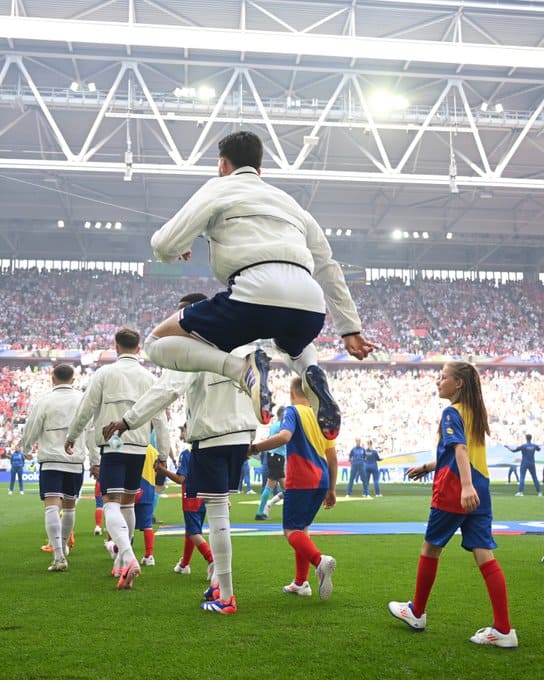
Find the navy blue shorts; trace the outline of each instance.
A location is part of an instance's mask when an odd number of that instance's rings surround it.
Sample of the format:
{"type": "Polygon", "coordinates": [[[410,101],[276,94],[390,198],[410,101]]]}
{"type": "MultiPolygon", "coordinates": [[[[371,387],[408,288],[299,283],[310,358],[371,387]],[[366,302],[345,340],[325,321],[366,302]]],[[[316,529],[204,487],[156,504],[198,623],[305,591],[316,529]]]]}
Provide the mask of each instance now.
{"type": "Polygon", "coordinates": [[[74,473],[55,470],[40,470],[39,483],[40,498],[43,500],[48,497],[59,497],[69,500],[76,500],[79,496],[83,481],[84,472],[78,473],[74,473]]]}
{"type": "Polygon", "coordinates": [[[460,528],[462,536],[461,544],[464,549],[471,551],[476,548],[494,550],[497,546],[492,535],[492,513],[478,513],[460,514],[443,511],[432,507],[424,539],[429,543],[443,548],[460,528]]]}
{"type": "Polygon", "coordinates": [[[153,508],[153,503],[136,503],[134,507],[135,513],[135,517],[136,521],[135,526],[136,529],[141,530],[152,528],[153,508]]]}
{"type": "Polygon", "coordinates": [[[197,442],[192,446],[186,488],[186,497],[191,498],[205,498],[228,497],[228,494],[237,492],[243,462],[247,459],[248,445],[239,445],[212,447],[199,450],[197,442]]]}
{"type": "Polygon", "coordinates": [[[302,530],[311,525],[324,501],[327,491],[324,487],[319,489],[290,489],[284,491],[282,523],[283,529],[292,530],[302,530]]]}
{"type": "Polygon", "coordinates": [[[145,455],[114,452],[109,452],[101,455],[99,481],[103,495],[116,493],[135,494],[139,491],[142,472],[145,460],[145,455]]]}
{"type": "Polygon", "coordinates": [[[204,503],[198,511],[183,511],[186,535],[190,536],[198,534],[202,534],[202,529],[206,511],[206,507],[204,503]]]}
{"type": "Polygon", "coordinates": [[[190,305],[180,311],[180,325],[185,331],[201,338],[227,352],[259,339],[274,339],[277,346],[293,358],[298,357],[306,346],[318,336],[324,322],[325,314],[296,309],[246,303],[230,299],[230,292],[221,292],[209,299],[190,305]]]}

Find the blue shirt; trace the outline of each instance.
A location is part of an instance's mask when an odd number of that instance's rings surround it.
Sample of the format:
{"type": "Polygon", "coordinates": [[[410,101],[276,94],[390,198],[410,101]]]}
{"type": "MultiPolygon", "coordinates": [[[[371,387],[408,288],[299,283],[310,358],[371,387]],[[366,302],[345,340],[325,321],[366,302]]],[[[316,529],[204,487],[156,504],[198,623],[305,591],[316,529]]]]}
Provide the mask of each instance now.
{"type": "Polygon", "coordinates": [[[527,442],[519,446],[512,451],[515,452],[521,452],[522,456],[522,463],[529,465],[535,465],[535,455],[536,451],[540,451],[540,447],[535,444],[527,442]]]}
{"type": "Polygon", "coordinates": [[[349,459],[353,465],[354,464],[362,463],[364,460],[365,448],[358,446],[356,446],[351,449],[349,456],[349,459]]]}
{"type": "Polygon", "coordinates": [[[23,453],[20,451],[16,451],[11,454],[11,466],[15,468],[20,468],[24,467],[25,458],[24,457],[23,453]]]}
{"type": "Polygon", "coordinates": [[[366,465],[372,467],[377,466],[377,462],[381,459],[379,455],[377,450],[373,449],[366,449],[365,455],[364,457],[364,461],[366,465]]]}
{"type": "MultiPolygon", "coordinates": [[[[279,433],[281,429],[281,421],[277,420],[270,425],[269,432],[269,437],[273,436],[279,433]]],[[[284,456],[285,458],[287,449],[285,444],[269,451],[269,453],[284,456]]]]}

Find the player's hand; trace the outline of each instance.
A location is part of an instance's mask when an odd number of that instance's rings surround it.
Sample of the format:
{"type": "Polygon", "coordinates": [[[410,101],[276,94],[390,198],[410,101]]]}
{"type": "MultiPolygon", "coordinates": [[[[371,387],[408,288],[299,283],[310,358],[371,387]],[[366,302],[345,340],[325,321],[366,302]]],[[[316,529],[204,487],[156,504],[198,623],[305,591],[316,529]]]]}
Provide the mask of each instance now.
{"type": "Polygon", "coordinates": [[[64,446],[65,453],[69,455],[73,455],[73,450],[74,442],[73,442],[66,440],[64,446]]]}
{"type": "Polygon", "coordinates": [[[157,458],[154,463],[154,470],[158,472],[162,471],[167,469],[166,463],[162,461],[161,461],[157,458]]]}
{"type": "Polygon", "coordinates": [[[425,477],[430,471],[427,467],[421,466],[417,466],[410,468],[407,472],[407,477],[411,480],[416,481],[420,479],[425,477]]]}
{"type": "Polygon", "coordinates": [[[331,509],[336,503],[336,491],[334,490],[328,490],[325,497],[324,502],[324,508],[327,509],[331,509]]]}
{"type": "Polygon", "coordinates": [[[188,261],[191,257],[192,256],[192,252],[193,251],[189,250],[184,253],[181,254],[178,258],[178,260],[188,261]]]}
{"type": "Polygon", "coordinates": [[[102,433],[105,441],[109,440],[112,435],[113,435],[115,431],[118,431],[120,435],[128,429],[124,421],[122,419],[117,421],[113,421],[111,422],[103,428],[102,433]]]}
{"type": "Polygon", "coordinates": [[[349,335],[343,338],[344,345],[348,353],[360,360],[362,360],[368,356],[374,349],[378,349],[377,345],[369,341],[361,334],[357,333],[356,335],[349,335]]]}
{"type": "Polygon", "coordinates": [[[469,513],[475,510],[480,505],[480,501],[477,493],[472,484],[470,484],[465,487],[462,487],[461,493],[461,497],[460,501],[462,507],[465,512],[469,513]]]}
{"type": "Polygon", "coordinates": [[[92,465],[90,468],[90,476],[96,480],[98,480],[99,479],[100,467],[99,465],[92,465]]]}

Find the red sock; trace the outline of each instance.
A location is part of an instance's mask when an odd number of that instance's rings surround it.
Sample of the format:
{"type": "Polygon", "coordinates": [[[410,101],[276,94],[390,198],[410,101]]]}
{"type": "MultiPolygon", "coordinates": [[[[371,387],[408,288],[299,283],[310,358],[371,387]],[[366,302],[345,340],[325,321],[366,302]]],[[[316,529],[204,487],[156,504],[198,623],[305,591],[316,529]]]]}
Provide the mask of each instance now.
{"type": "Polygon", "coordinates": [[[183,555],[181,561],[181,566],[183,567],[187,566],[190,562],[194,549],[194,544],[190,538],[186,534],[184,542],[184,550],[183,555]]]}
{"type": "Polygon", "coordinates": [[[310,563],[317,567],[321,558],[321,554],[311,539],[304,532],[299,530],[291,533],[288,538],[288,541],[295,551],[296,555],[296,574],[295,583],[300,586],[307,578],[309,566],[310,563]]]}
{"type": "Polygon", "coordinates": [[[492,606],[494,619],[493,627],[501,633],[505,634],[509,632],[511,628],[509,619],[507,595],[505,578],[502,569],[495,558],[484,563],[479,567],[486,584],[492,606]]]}
{"type": "Polygon", "coordinates": [[[199,551],[207,562],[210,563],[213,561],[213,558],[210,546],[209,545],[206,541],[202,542],[196,546],[199,551]]]}
{"type": "Polygon", "coordinates": [[[152,528],[147,528],[143,530],[144,538],[145,556],[148,557],[153,555],[154,549],[154,532],[152,528]]]}
{"type": "Polygon", "coordinates": [[[416,581],[416,588],[414,598],[412,604],[412,610],[415,616],[419,618],[425,611],[427,602],[429,597],[436,577],[438,565],[438,558],[420,555],[418,566],[416,581]]]}
{"type": "Polygon", "coordinates": [[[101,508],[96,508],[95,511],[95,526],[100,526],[102,525],[103,513],[103,509],[101,508]]]}

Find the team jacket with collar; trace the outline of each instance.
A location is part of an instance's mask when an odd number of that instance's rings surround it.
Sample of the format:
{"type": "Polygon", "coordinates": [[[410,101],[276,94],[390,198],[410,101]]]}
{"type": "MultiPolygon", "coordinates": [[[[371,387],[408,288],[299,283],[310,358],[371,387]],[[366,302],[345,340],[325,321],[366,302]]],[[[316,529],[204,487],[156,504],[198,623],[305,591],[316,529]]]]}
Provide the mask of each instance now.
{"type": "MultiPolygon", "coordinates": [[[[92,418],[94,425],[96,446],[101,448],[103,453],[107,454],[109,450],[102,434],[102,429],[112,421],[120,420],[126,411],[154,384],[155,380],[151,373],[141,365],[137,357],[132,354],[121,354],[115,363],[99,368],[92,378],[69,428],[67,439],[71,442],[81,434],[92,418]]],[[[145,455],[146,448],[149,443],[152,424],[156,434],[157,447],[160,460],[166,460],[170,449],[170,443],[165,412],[159,411],[149,420],[142,423],[139,427],[129,430],[122,435],[123,442],[122,453],[145,455]]],[[[90,452],[91,465],[99,464],[99,454],[95,450],[90,452]]]]}
{"type": "MultiPolygon", "coordinates": [[[[227,176],[214,178],[205,183],[174,216],[153,235],[151,243],[155,256],[163,262],[173,262],[190,249],[193,242],[199,235],[204,235],[209,243],[211,268],[216,277],[226,286],[234,274],[254,265],[269,262],[281,262],[295,264],[307,270],[320,285],[337,331],[342,335],[361,331],[361,323],[340,267],[332,257],[330,245],[316,220],[285,192],[263,181],[254,168],[245,166],[227,176]]],[[[255,303],[268,304],[256,298],[255,303]]]]}
{"type": "Polygon", "coordinates": [[[80,404],[83,394],[69,385],[57,385],[51,391],[44,395],[32,406],[24,429],[22,441],[23,450],[26,454],[30,453],[34,444],[38,442],[38,463],[43,464],[60,463],[64,466],[69,465],[74,467],[74,472],[81,472],[86,453],[85,436],[74,437],[74,450],[73,455],[66,454],[64,448],[69,426],[80,404]]]}

